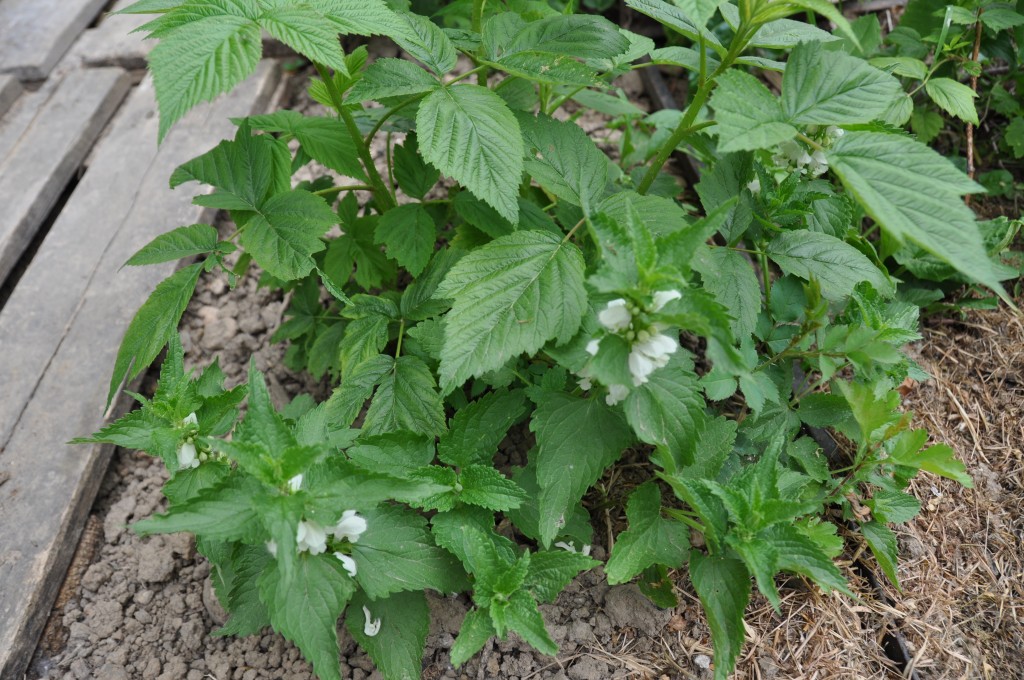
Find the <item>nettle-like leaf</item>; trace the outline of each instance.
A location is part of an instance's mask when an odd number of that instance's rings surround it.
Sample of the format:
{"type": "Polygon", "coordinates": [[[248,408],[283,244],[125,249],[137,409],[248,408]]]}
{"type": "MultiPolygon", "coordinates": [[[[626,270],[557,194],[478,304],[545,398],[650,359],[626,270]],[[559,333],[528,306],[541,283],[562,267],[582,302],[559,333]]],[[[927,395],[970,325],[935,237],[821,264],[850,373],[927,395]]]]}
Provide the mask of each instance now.
{"type": "Polygon", "coordinates": [[[150,365],[177,330],[177,326],[186,307],[193,294],[203,267],[202,263],[197,263],[177,271],[159,284],[131,321],[118,351],[107,397],[108,405],[124,381],[131,381],[150,365]]]}
{"type": "Polygon", "coordinates": [[[799,44],[792,52],[783,79],[781,103],[787,119],[796,124],[838,125],[869,122],[882,116],[895,99],[903,95],[902,87],[897,79],[863,60],[840,51],[825,50],[819,42],[799,44]]]}
{"type": "Polygon", "coordinates": [[[606,189],[608,164],[607,157],[596,146],[583,129],[574,123],[557,121],[546,116],[519,116],[528,155],[525,167],[530,176],[548,191],[560,198],[580,207],[588,214],[594,210],[597,204],[603,197],[606,189]]]}
{"type": "Polygon", "coordinates": [[[460,409],[451,420],[448,432],[441,436],[438,445],[438,458],[449,465],[461,467],[490,464],[501,442],[512,425],[526,414],[526,400],[524,392],[516,390],[492,392],[460,409]]]}
{"type": "Polygon", "coordinates": [[[288,134],[295,138],[310,157],[322,164],[346,176],[365,179],[365,173],[359,162],[355,146],[360,140],[353,140],[344,124],[335,118],[304,115],[296,111],[282,110],[271,114],[252,116],[246,119],[251,127],[264,131],[288,134]]]}
{"type": "Polygon", "coordinates": [[[422,68],[407,60],[391,58],[380,58],[365,69],[360,79],[349,93],[349,99],[358,102],[393,97],[407,97],[411,95],[424,94],[440,87],[438,80],[422,68]]]}
{"type": "Polygon", "coordinates": [[[266,603],[271,621],[275,629],[300,648],[304,656],[312,662],[316,674],[323,680],[341,680],[337,646],[337,621],[355,590],[353,582],[342,568],[341,562],[329,555],[312,556],[307,553],[297,558],[295,574],[286,579],[275,563],[261,575],[259,582],[261,599],[266,603]]]}
{"type": "Polygon", "coordinates": [[[832,300],[841,300],[850,296],[859,282],[867,281],[881,294],[888,297],[895,293],[894,285],[883,272],[860,251],[843,241],[827,234],[808,231],[789,231],[771,240],[765,252],[784,272],[807,279],[814,278],[821,284],[822,294],[832,300]]]}
{"type": "Polygon", "coordinates": [[[346,628],[362,649],[368,653],[383,676],[389,680],[420,680],[422,673],[422,664],[426,638],[430,622],[430,612],[424,593],[420,591],[395,593],[383,599],[371,600],[361,592],[357,592],[353,597],[346,612],[345,621],[346,628]],[[373,635],[367,635],[367,627],[379,621],[379,630],[373,635]]]}
{"type": "Polygon", "coordinates": [[[132,256],[124,265],[135,266],[175,261],[189,257],[211,253],[218,249],[218,234],[215,228],[206,224],[195,224],[177,228],[158,236],[132,256]]]}
{"type": "Polygon", "coordinates": [[[579,327],[586,309],[586,294],[583,283],[583,259],[577,247],[554,234],[535,231],[520,231],[498,239],[474,251],[459,261],[450,271],[438,289],[437,296],[453,300],[453,306],[445,321],[445,342],[441,355],[440,375],[442,392],[447,393],[469,378],[499,368],[510,358],[524,352],[535,352],[551,339],[563,344],[571,339],[579,327]]]}
{"type": "Polygon", "coordinates": [[[743,563],[735,558],[719,555],[706,555],[694,549],[690,556],[690,577],[706,614],[711,629],[715,661],[715,680],[726,680],[734,666],[744,639],[743,615],[750,597],[750,575],[743,563]]]}
{"type": "Polygon", "coordinates": [[[386,246],[389,257],[395,260],[414,276],[420,276],[433,254],[437,233],[437,229],[433,220],[422,204],[412,203],[396,207],[386,212],[377,223],[375,241],[386,246]]]}
{"type": "Polygon", "coordinates": [[[961,199],[962,194],[982,191],[981,187],[972,181],[949,161],[925,145],[909,137],[875,132],[850,132],[836,142],[827,152],[832,169],[869,215],[897,240],[909,240],[951,265],[970,279],[980,282],[1006,297],[985,249],[973,214],[961,199]]]}
{"type": "Polygon", "coordinates": [[[629,528],[618,536],[611,556],[605,568],[610,584],[624,583],[652,565],[659,564],[674,568],[680,567],[689,556],[689,529],[680,522],[661,518],[661,495],[656,485],[649,481],[631,494],[626,510],[629,528]]]}
{"type": "Polygon", "coordinates": [[[729,70],[718,78],[719,84],[709,104],[715,111],[719,130],[720,148],[724,152],[764,148],[769,148],[796,135],[797,130],[789,121],[779,102],[764,85],[752,75],[736,70],[729,70]]]}
{"type": "Polygon", "coordinates": [[[695,447],[706,419],[701,391],[691,358],[681,349],[675,353],[667,366],[653,373],[646,383],[633,389],[627,397],[624,406],[626,417],[639,439],[645,442],[666,448],[670,457],[679,465],[687,465],[693,462],[695,447]]]}
{"type": "Polygon", "coordinates": [[[269,273],[283,280],[295,280],[308,275],[316,265],[312,255],[326,247],[320,237],[338,222],[338,217],[322,198],[302,190],[295,190],[290,192],[276,195],[261,204],[258,211],[243,227],[239,241],[256,262],[269,273]]]}
{"type": "Polygon", "coordinates": [[[421,359],[411,356],[402,356],[395,361],[392,369],[379,379],[379,387],[367,412],[363,430],[369,434],[379,434],[400,430],[437,436],[445,431],[443,405],[431,372],[421,359]]]}
{"type": "Polygon", "coordinates": [[[430,588],[442,593],[459,592],[466,584],[462,570],[452,556],[435,545],[423,517],[407,509],[395,506],[385,506],[366,514],[368,528],[352,546],[352,555],[358,567],[356,579],[365,593],[376,600],[396,592],[419,590],[430,588]]]}
{"type": "Polygon", "coordinates": [[[421,103],[416,117],[419,149],[422,156],[444,174],[456,180],[494,208],[505,218],[516,224],[519,210],[517,196],[523,169],[523,142],[517,120],[503,100],[491,90],[477,85],[455,85],[438,89],[427,96],[421,103]]]}
{"type": "Polygon", "coordinates": [[[562,393],[554,393],[545,397],[533,414],[530,427],[536,435],[539,448],[536,455],[537,481],[540,487],[540,509],[539,528],[541,541],[549,546],[567,521],[570,509],[582,498],[588,488],[599,479],[605,468],[614,463],[634,440],[629,427],[619,412],[596,399],[583,399],[562,393]],[[587,438],[578,437],[579,432],[589,433],[587,438]]]}

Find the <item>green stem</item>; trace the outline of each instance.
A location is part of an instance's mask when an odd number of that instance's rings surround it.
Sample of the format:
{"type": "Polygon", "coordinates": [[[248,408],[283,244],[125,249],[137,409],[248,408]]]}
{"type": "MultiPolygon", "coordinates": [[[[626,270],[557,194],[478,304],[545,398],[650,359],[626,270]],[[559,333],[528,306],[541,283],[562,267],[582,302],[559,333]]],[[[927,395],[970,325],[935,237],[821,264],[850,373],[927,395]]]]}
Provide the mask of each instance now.
{"type": "Polygon", "coordinates": [[[405,329],[405,320],[403,317],[400,321],[400,326],[398,335],[395,356],[396,361],[400,357],[401,353],[402,343],[404,335],[405,329]]]}
{"type": "Polygon", "coordinates": [[[471,20],[471,27],[474,32],[480,33],[482,29],[482,23],[484,8],[487,0],[473,0],[471,20]]]}
{"type": "Polygon", "coordinates": [[[328,196],[332,194],[340,193],[346,191],[374,191],[374,187],[364,184],[336,186],[312,192],[314,195],[323,196],[328,196]]]}
{"type": "Polygon", "coordinates": [[[575,89],[570,93],[554,101],[549,110],[545,112],[549,115],[556,111],[578,93],[586,88],[584,85],[575,89]]]}
{"type": "Polygon", "coordinates": [[[385,185],[377,169],[370,153],[368,144],[363,142],[362,136],[354,119],[344,104],[343,97],[327,68],[319,63],[314,63],[316,69],[325,84],[332,102],[356,146],[357,152],[366,170],[370,183],[374,191],[374,198],[382,212],[394,207],[396,203],[394,198],[385,185]]]}
{"type": "Polygon", "coordinates": [[[759,251],[758,255],[759,259],[765,296],[765,306],[770,308],[771,302],[771,281],[769,265],[767,255],[763,247],[759,251]]]}
{"type": "Polygon", "coordinates": [[[639,194],[646,194],[655,180],[658,174],[670,156],[687,135],[693,132],[693,123],[706,102],[715,85],[715,79],[730,66],[741,53],[749,39],[748,35],[749,31],[741,29],[734,37],[727,53],[718,67],[707,79],[700,83],[697,91],[685,110],[684,116],[670,138],[662,145],[637,189],[639,194]]]}

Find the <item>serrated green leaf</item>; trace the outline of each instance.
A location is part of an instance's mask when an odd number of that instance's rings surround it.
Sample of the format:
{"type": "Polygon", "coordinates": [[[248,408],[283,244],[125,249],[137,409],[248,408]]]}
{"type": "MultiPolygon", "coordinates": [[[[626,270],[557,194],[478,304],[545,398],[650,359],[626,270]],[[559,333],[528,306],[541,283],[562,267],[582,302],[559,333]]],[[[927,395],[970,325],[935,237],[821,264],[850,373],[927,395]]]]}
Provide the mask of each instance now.
{"type": "Polygon", "coordinates": [[[726,248],[703,248],[698,250],[693,261],[693,267],[700,275],[704,286],[727,311],[732,318],[731,325],[734,336],[741,339],[750,335],[754,330],[762,305],[760,286],[752,265],[739,251],[726,248]]]}
{"type": "Polygon", "coordinates": [[[434,457],[434,447],[432,438],[405,431],[400,431],[374,436],[360,436],[355,445],[349,447],[346,451],[347,456],[357,464],[369,470],[386,470],[393,475],[405,477],[416,470],[430,464],[434,457]]]}
{"type": "Polygon", "coordinates": [[[704,28],[703,24],[699,26],[695,23],[694,18],[690,17],[680,8],[659,0],[626,0],[627,6],[647,16],[680,33],[696,43],[703,38],[707,45],[720,54],[724,54],[725,50],[716,36],[704,28]]]}
{"type": "Polygon", "coordinates": [[[772,606],[776,613],[780,613],[781,599],[774,581],[774,577],[778,567],[778,554],[775,547],[761,536],[745,536],[741,538],[739,534],[729,534],[727,538],[727,543],[742,560],[748,570],[754,577],[759,590],[772,606]]]}
{"type": "Polygon", "coordinates": [[[629,42],[610,21],[600,16],[581,14],[558,14],[527,23],[519,30],[504,47],[504,53],[509,54],[528,51],[543,52],[587,59],[611,59],[623,53],[629,46],[629,42]]]}
{"type": "Polygon", "coordinates": [[[357,564],[357,581],[369,597],[379,599],[395,592],[419,590],[430,588],[442,593],[461,591],[466,584],[462,569],[452,556],[435,545],[426,526],[426,520],[413,511],[396,506],[384,506],[365,515],[369,527],[352,546],[352,555],[357,564]]]}
{"type": "Polygon", "coordinates": [[[363,428],[368,434],[381,434],[398,430],[404,430],[434,436],[442,434],[446,428],[443,405],[431,372],[421,359],[411,356],[401,356],[395,361],[393,369],[381,377],[377,392],[367,412],[363,428]]]}
{"type": "Polygon", "coordinates": [[[176,272],[161,282],[134,316],[121,343],[115,362],[107,397],[108,405],[123,381],[131,381],[150,365],[177,330],[178,323],[193,293],[203,267],[202,263],[195,263],[176,272]]]}
{"type": "Polygon", "coordinates": [[[309,274],[316,265],[311,255],[324,249],[325,245],[320,237],[331,227],[338,223],[338,217],[322,198],[302,190],[293,191],[273,196],[263,204],[242,230],[239,240],[245,249],[262,268],[277,278],[287,280],[299,279],[309,274]]]}
{"type": "Polygon", "coordinates": [[[910,57],[892,56],[879,56],[868,60],[871,65],[899,76],[907,77],[922,80],[927,76],[928,67],[922,60],[910,57]]]}
{"type": "Polygon", "coordinates": [[[796,136],[797,131],[788,121],[779,102],[763,84],[750,74],[737,70],[730,70],[718,77],[718,85],[709,104],[715,110],[720,149],[724,152],[769,148],[796,136]]]}
{"type": "Polygon", "coordinates": [[[434,222],[421,203],[413,203],[394,207],[382,215],[376,226],[375,242],[386,245],[388,256],[395,260],[414,276],[419,276],[429,261],[434,251],[437,230],[434,222]]]}
{"type": "Polygon", "coordinates": [[[528,156],[525,166],[526,171],[546,190],[558,197],[583,208],[585,214],[589,214],[603,197],[607,181],[607,158],[588,136],[584,130],[574,123],[565,121],[557,121],[546,116],[524,116],[519,117],[528,156]]]}
{"type": "Polygon", "coordinates": [[[163,140],[172,125],[199,102],[212,100],[218,95],[231,89],[246,78],[255,70],[262,53],[260,27],[251,19],[229,14],[218,14],[204,17],[180,27],[164,37],[151,52],[148,59],[153,78],[160,111],[159,140],[163,140]]]}
{"type": "Polygon", "coordinates": [[[453,666],[459,667],[480,651],[495,633],[490,617],[486,609],[475,609],[471,610],[466,614],[458,635],[450,651],[450,656],[453,666]]]}
{"type": "Polygon", "coordinates": [[[624,408],[627,420],[640,440],[650,444],[666,447],[678,466],[693,463],[694,448],[705,421],[704,403],[692,361],[684,351],[678,351],[671,359],[667,366],[653,373],[646,383],[631,390],[625,401],[624,408]]]}
{"type": "Polygon", "coordinates": [[[409,134],[403,144],[394,148],[394,171],[395,179],[402,191],[413,198],[422,199],[438,181],[441,173],[436,169],[426,164],[418,152],[418,144],[415,134],[409,134]]]}
{"type": "Polygon", "coordinates": [[[490,464],[501,442],[505,437],[510,427],[525,415],[526,407],[525,394],[519,390],[509,392],[503,391],[493,392],[459,409],[451,420],[448,432],[441,436],[438,446],[438,458],[451,466],[463,467],[490,464]]]}
{"type": "Polygon", "coordinates": [[[583,259],[576,246],[553,234],[536,231],[519,231],[494,241],[465,256],[451,269],[438,290],[437,296],[454,300],[452,311],[446,316],[445,343],[441,356],[440,374],[442,392],[447,393],[467,379],[501,367],[510,358],[523,352],[534,353],[551,339],[561,344],[571,339],[579,327],[586,309],[586,294],[583,284],[583,259]]]}
{"type": "Polygon", "coordinates": [[[427,93],[441,86],[438,80],[423,69],[408,60],[392,58],[380,58],[367,67],[360,79],[347,96],[350,100],[359,102],[399,96],[404,97],[427,93]]]}
{"type": "MultiPolygon", "coordinates": [[[[768,22],[759,27],[749,43],[750,47],[760,47],[774,49],[792,49],[801,43],[834,41],[842,39],[807,22],[786,19],[777,19],[768,22]]],[[[726,22],[734,29],[738,27],[740,20],[739,10],[734,4],[726,2],[720,5],[719,9],[726,22]]]]}
{"type": "Polygon", "coordinates": [[[726,680],[733,670],[744,640],[743,616],[750,596],[750,575],[742,562],[735,558],[719,555],[707,556],[693,549],[690,558],[690,572],[691,580],[703,606],[711,629],[715,665],[714,680],[726,680]]]}
{"type": "Polygon", "coordinates": [[[441,172],[455,179],[513,223],[517,222],[518,210],[517,195],[523,168],[523,144],[518,122],[503,100],[491,90],[477,85],[457,85],[435,90],[421,102],[417,115],[418,141],[421,155],[441,172]]]}
{"type": "Polygon", "coordinates": [[[519,507],[521,503],[527,499],[527,494],[517,485],[492,467],[481,465],[470,465],[462,470],[459,476],[459,480],[463,488],[458,497],[464,502],[494,511],[503,511],[519,507]]]}
{"type": "Polygon", "coordinates": [[[303,3],[290,3],[269,8],[261,14],[258,20],[260,26],[273,36],[312,61],[321,63],[344,75],[348,75],[348,70],[338,36],[338,30],[310,5],[303,3]]]}
{"type": "Polygon", "coordinates": [[[154,515],[133,525],[134,531],[143,536],[156,533],[175,533],[184,531],[213,540],[252,540],[260,535],[260,521],[256,505],[260,499],[254,494],[254,484],[246,484],[233,477],[220,486],[206,490],[186,504],[172,506],[166,514],[154,515]]]}
{"type": "Polygon", "coordinates": [[[979,191],[981,187],[970,180],[947,160],[923,144],[908,137],[872,132],[849,132],[835,143],[827,153],[832,169],[871,217],[881,224],[884,230],[898,240],[910,240],[954,267],[969,278],[980,282],[1005,296],[986,252],[973,215],[961,200],[961,194],[979,191]]]}
{"type": "Polygon", "coordinates": [[[522,590],[513,594],[509,600],[509,604],[506,615],[509,628],[519,634],[519,636],[534,648],[544,654],[553,655],[557,654],[558,648],[547,631],[542,617],[533,598],[522,590]]]}
{"type": "Polygon", "coordinates": [[[508,55],[494,62],[484,62],[513,76],[546,84],[585,87],[597,84],[598,74],[591,68],[567,56],[538,52],[522,52],[508,55]]]}
{"type": "Polygon", "coordinates": [[[559,594],[579,573],[600,564],[588,556],[563,550],[553,550],[532,553],[524,586],[539,602],[553,602],[559,594]]]}
{"type": "Polygon", "coordinates": [[[430,622],[430,612],[424,593],[417,591],[395,593],[384,599],[370,600],[361,592],[357,592],[353,597],[346,613],[345,626],[361,648],[368,653],[381,674],[389,680],[420,680],[422,673],[423,655],[430,622]],[[379,620],[380,629],[372,636],[364,632],[367,626],[379,620]]]}
{"type": "Polygon", "coordinates": [[[366,36],[382,34],[388,35],[395,30],[396,15],[383,0],[306,0],[312,6],[334,24],[340,33],[366,36]]]}
{"type": "Polygon", "coordinates": [[[158,236],[134,254],[124,265],[129,266],[146,265],[179,260],[188,257],[212,252],[216,250],[218,245],[218,234],[214,227],[204,224],[194,224],[189,226],[182,226],[158,236]]]}
{"type": "Polygon", "coordinates": [[[610,558],[605,568],[609,583],[613,585],[626,582],[650,566],[660,564],[673,568],[679,568],[687,558],[690,546],[688,538],[689,529],[680,522],[663,519],[661,515],[661,496],[656,484],[649,482],[636,489],[631,495],[626,510],[629,528],[618,536],[610,558]]]}
{"type": "Polygon", "coordinates": [[[885,274],[860,251],[843,241],[827,234],[808,231],[788,231],[778,236],[769,243],[766,253],[785,272],[808,280],[813,277],[821,284],[822,294],[830,300],[837,301],[849,298],[858,283],[868,281],[882,296],[891,297],[895,292],[893,284],[885,274]]]}
{"type": "Polygon", "coordinates": [[[326,403],[327,421],[333,425],[339,427],[348,427],[354,422],[366,401],[371,397],[374,387],[381,378],[393,368],[394,359],[386,355],[377,355],[358,364],[343,377],[343,382],[332,394],[326,403]]]}
{"type": "MultiPolygon", "coordinates": [[[[237,635],[252,635],[271,625],[267,608],[259,596],[259,577],[272,561],[271,556],[264,546],[248,546],[236,544],[232,551],[230,583],[225,599],[222,595],[219,579],[214,579],[217,596],[222,602],[226,601],[226,608],[231,613],[227,623],[212,634],[216,636],[237,635]]],[[[222,575],[226,569],[224,563],[217,563],[214,576],[222,575]]]]}
{"type": "Polygon", "coordinates": [[[925,91],[935,104],[948,113],[955,117],[975,125],[979,123],[978,116],[974,101],[978,94],[969,87],[949,78],[932,78],[925,82],[925,91]]]}
{"type": "Polygon", "coordinates": [[[439,76],[445,75],[455,67],[458,54],[450,40],[441,28],[425,17],[408,12],[395,13],[395,28],[388,32],[389,36],[414,58],[427,66],[439,76]]]}
{"type": "Polygon", "coordinates": [[[967,472],[963,463],[955,458],[955,453],[952,448],[945,444],[937,444],[920,451],[894,451],[891,457],[895,463],[927,471],[937,475],[951,479],[969,488],[973,488],[973,481],[967,472]]]}
{"type": "Polygon", "coordinates": [[[530,427],[536,435],[539,448],[536,458],[537,478],[540,488],[540,538],[545,545],[549,545],[565,525],[570,508],[581,499],[588,488],[597,481],[605,468],[614,462],[634,440],[627,424],[619,412],[594,399],[583,399],[562,393],[553,393],[541,402],[532,417],[530,427]],[[585,439],[579,436],[580,432],[589,433],[585,439]]]}
{"type": "Polygon", "coordinates": [[[195,200],[205,206],[223,209],[248,211],[256,210],[271,194],[288,190],[291,158],[285,146],[269,136],[251,134],[249,124],[243,118],[233,140],[225,140],[209,151],[183,164],[173,171],[169,184],[173,188],[190,181],[195,181],[215,187],[217,191],[213,194],[200,196],[195,200]],[[280,160],[281,151],[286,158],[280,160]]]}
{"type": "MultiPolygon", "coordinates": [[[[806,576],[827,592],[833,589],[853,597],[842,574],[829,557],[813,540],[801,534],[797,528],[785,523],[781,523],[773,526],[764,533],[776,550],[777,556],[777,567],[782,570],[806,576]]],[[[832,527],[834,532],[834,525],[827,525],[832,527]]]]}
{"type": "Polygon", "coordinates": [[[313,159],[345,176],[356,178],[365,178],[365,173],[358,159],[355,143],[352,138],[344,124],[336,118],[306,115],[290,110],[281,110],[270,114],[247,117],[250,125],[256,129],[293,135],[304,149],[313,159]]]}
{"type": "Polygon", "coordinates": [[[782,85],[782,104],[786,115],[793,123],[804,124],[835,125],[870,122],[880,117],[898,97],[903,95],[902,87],[897,79],[862,60],[839,51],[825,50],[820,43],[802,43],[794,49],[788,62],[782,85]]]}
{"type": "Polygon", "coordinates": [[[338,643],[336,628],[338,619],[355,590],[353,582],[343,570],[340,561],[329,555],[312,556],[307,553],[296,558],[296,571],[287,579],[276,565],[264,572],[260,579],[260,597],[267,605],[270,618],[275,630],[297,645],[305,657],[311,662],[318,677],[324,680],[342,680],[337,649],[338,643]]]}
{"type": "Polygon", "coordinates": [[[872,497],[866,504],[871,508],[874,518],[878,521],[884,523],[903,524],[917,515],[921,507],[920,502],[914,497],[906,493],[882,490],[877,490],[872,497]]]}
{"type": "Polygon", "coordinates": [[[896,536],[889,528],[882,524],[873,521],[860,525],[861,531],[871,551],[883,572],[889,580],[897,589],[902,590],[897,575],[898,549],[896,536]]]}

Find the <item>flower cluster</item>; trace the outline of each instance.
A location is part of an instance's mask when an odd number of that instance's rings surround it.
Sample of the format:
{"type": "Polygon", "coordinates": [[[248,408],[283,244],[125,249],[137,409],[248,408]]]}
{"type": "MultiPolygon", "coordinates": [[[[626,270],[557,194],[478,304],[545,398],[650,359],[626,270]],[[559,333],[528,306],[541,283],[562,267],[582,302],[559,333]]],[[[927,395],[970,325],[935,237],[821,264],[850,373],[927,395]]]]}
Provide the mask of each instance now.
{"type": "Polygon", "coordinates": [[[807,172],[812,176],[820,176],[828,170],[828,161],[823,151],[819,148],[812,153],[808,153],[807,149],[797,141],[792,139],[782,142],[778,147],[778,153],[772,156],[772,160],[776,165],[786,168],[794,166],[799,173],[807,172]]]}
{"type": "MultiPolygon", "coordinates": [[[[350,543],[355,543],[368,527],[366,519],[358,515],[355,510],[346,510],[337,524],[329,528],[323,526],[316,522],[309,520],[301,520],[298,524],[296,532],[296,545],[298,552],[308,552],[313,555],[324,554],[328,548],[328,535],[339,541],[346,540],[350,543]]],[[[333,554],[342,564],[344,569],[353,578],[357,572],[356,563],[352,557],[337,550],[333,554]]],[[[276,558],[277,550],[277,543],[271,539],[266,545],[268,551],[276,558]]],[[[289,480],[289,487],[296,480],[289,480]]],[[[301,485],[301,475],[297,475],[299,482],[301,485]]]]}
{"type": "MultiPolygon", "coordinates": [[[[646,314],[659,312],[669,303],[682,297],[678,289],[655,292],[652,303],[642,308],[634,303],[621,298],[610,301],[598,315],[598,321],[609,332],[625,338],[630,344],[628,366],[634,386],[644,385],[654,371],[668,364],[670,356],[679,348],[678,339],[663,332],[668,328],[663,324],[645,322],[646,314]]],[[[626,398],[630,386],[619,384],[608,385],[609,394],[605,397],[608,404],[613,405],[626,398]]],[[[580,386],[587,390],[592,389],[591,374],[585,369],[579,373],[581,379],[580,386]]],[[[594,339],[587,344],[586,351],[595,357],[600,349],[600,339],[594,339]]]]}

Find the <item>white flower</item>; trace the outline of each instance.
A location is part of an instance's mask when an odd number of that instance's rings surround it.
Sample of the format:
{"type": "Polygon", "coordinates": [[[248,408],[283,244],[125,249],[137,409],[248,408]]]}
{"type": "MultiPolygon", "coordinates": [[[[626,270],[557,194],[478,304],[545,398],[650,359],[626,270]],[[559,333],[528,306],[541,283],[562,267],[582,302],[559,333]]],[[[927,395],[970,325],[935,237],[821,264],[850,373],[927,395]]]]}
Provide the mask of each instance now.
{"type": "Polygon", "coordinates": [[[572,553],[579,553],[585,556],[590,556],[592,546],[588,544],[585,544],[580,551],[577,551],[574,544],[574,541],[567,542],[556,542],[554,546],[572,553]]]}
{"type": "Polygon", "coordinates": [[[178,451],[178,459],[179,469],[195,468],[199,466],[200,462],[197,456],[196,447],[192,441],[184,441],[181,445],[178,451]]]}
{"type": "Polygon", "coordinates": [[[750,182],[746,186],[750,192],[755,194],[761,192],[761,187],[760,180],[757,176],[750,182]]]}
{"type": "Polygon", "coordinates": [[[605,399],[606,403],[610,406],[613,406],[620,402],[628,396],[629,389],[626,385],[618,384],[608,386],[609,392],[605,399]]]}
{"type": "Polygon", "coordinates": [[[183,426],[198,426],[198,421],[196,413],[194,411],[184,418],[182,422],[183,426]]]}
{"type": "Polygon", "coordinates": [[[355,510],[346,510],[339,521],[331,531],[334,537],[338,539],[346,539],[353,543],[357,542],[361,534],[365,532],[367,528],[367,524],[366,520],[358,515],[355,510]]]}
{"type": "Polygon", "coordinates": [[[778,144],[779,153],[772,159],[781,165],[785,165],[791,162],[799,164],[806,155],[809,162],[809,157],[801,144],[795,140],[791,139],[778,144]]]}
{"type": "Polygon", "coordinates": [[[315,522],[303,520],[299,522],[296,534],[296,539],[297,549],[299,552],[308,551],[313,555],[318,555],[323,553],[327,550],[326,540],[327,536],[325,528],[315,522]]]}
{"type": "Polygon", "coordinates": [[[658,291],[654,293],[652,311],[656,312],[659,311],[669,303],[675,300],[681,299],[682,295],[680,291],[673,289],[672,290],[662,291],[658,291]]]}
{"type": "Polygon", "coordinates": [[[303,475],[304,474],[300,473],[288,480],[287,484],[291,492],[298,492],[301,488],[303,480],[303,475]]]}
{"type": "Polygon", "coordinates": [[[591,379],[592,377],[587,367],[585,367],[577,373],[579,386],[585,391],[591,390],[593,386],[591,379]]]}
{"type": "Polygon", "coordinates": [[[649,375],[657,369],[667,365],[669,358],[679,347],[677,340],[661,333],[653,335],[643,331],[638,334],[638,341],[633,346],[628,359],[629,368],[633,377],[634,385],[638,386],[647,382],[649,375]]]}
{"type": "Polygon", "coordinates": [[[334,556],[341,561],[344,569],[350,576],[354,578],[357,572],[357,566],[355,560],[348,555],[338,552],[333,552],[334,556]]]}
{"type": "Polygon", "coordinates": [[[365,617],[364,629],[363,633],[369,637],[373,637],[378,634],[381,626],[381,619],[372,620],[370,610],[365,606],[361,607],[365,617]]]}
{"type": "Polygon", "coordinates": [[[832,139],[838,139],[845,135],[845,130],[834,125],[826,127],[826,136],[832,139]]]}
{"type": "Polygon", "coordinates": [[[632,316],[626,305],[626,299],[619,298],[609,302],[604,310],[599,313],[598,317],[599,321],[604,327],[613,332],[618,332],[628,329],[632,320],[632,316]]]}
{"type": "Polygon", "coordinates": [[[586,352],[592,356],[596,356],[599,350],[600,340],[596,339],[591,339],[586,346],[586,352]]]}
{"type": "Polygon", "coordinates": [[[813,176],[819,176],[828,170],[828,161],[823,151],[817,149],[811,156],[811,160],[808,165],[809,170],[813,176]]]}
{"type": "Polygon", "coordinates": [[[267,550],[272,556],[276,558],[277,554],[277,546],[276,541],[270,540],[266,542],[265,546],[267,550]]]}

